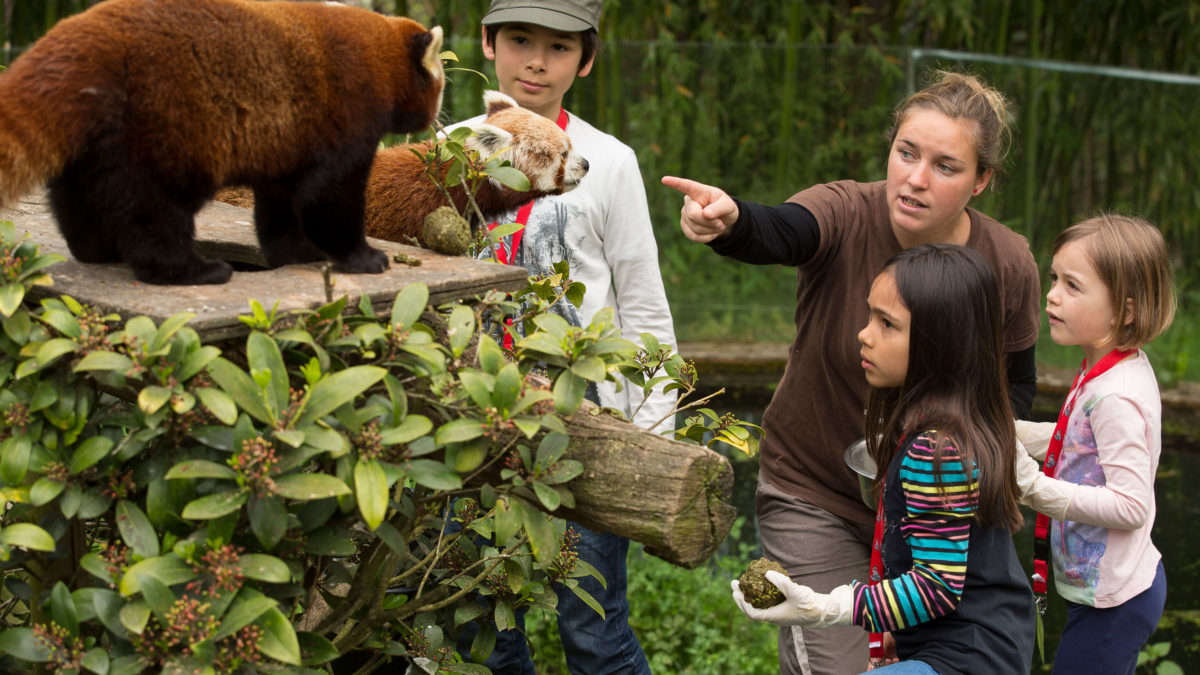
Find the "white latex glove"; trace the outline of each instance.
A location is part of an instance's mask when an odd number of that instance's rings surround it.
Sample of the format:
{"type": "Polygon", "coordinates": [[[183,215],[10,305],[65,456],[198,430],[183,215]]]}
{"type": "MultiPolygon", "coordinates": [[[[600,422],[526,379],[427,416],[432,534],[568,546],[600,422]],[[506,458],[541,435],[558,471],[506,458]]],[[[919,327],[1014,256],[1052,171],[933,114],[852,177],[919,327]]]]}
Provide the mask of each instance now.
{"type": "Polygon", "coordinates": [[[745,599],[737,580],[732,580],[733,599],[744,614],[754,620],[766,621],[778,626],[798,625],[809,628],[822,628],[837,625],[850,625],[853,606],[852,590],[849,585],[838,586],[828,594],[817,593],[809,587],[798,584],[776,571],[768,571],[764,577],[785,595],[785,600],[776,606],[764,609],[755,608],[745,599]]]}
{"type": "Polygon", "coordinates": [[[1051,422],[1033,422],[1021,420],[1015,420],[1015,427],[1019,451],[1024,444],[1024,450],[1035,459],[1041,461],[1045,458],[1056,424],[1051,422]]]}
{"type": "Polygon", "coordinates": [[[1033,459],[1023,446],[1021,440],[1017,440],[1017,449],[1014,469],[1020,494],[1020,503],[1031,507],[1035,510],[1057,520],[1065,520],[1067,510],[1078,486],[1067,481],[1059,480],[1047,476],[1043,473],[1039,462],[1033,459]]]}

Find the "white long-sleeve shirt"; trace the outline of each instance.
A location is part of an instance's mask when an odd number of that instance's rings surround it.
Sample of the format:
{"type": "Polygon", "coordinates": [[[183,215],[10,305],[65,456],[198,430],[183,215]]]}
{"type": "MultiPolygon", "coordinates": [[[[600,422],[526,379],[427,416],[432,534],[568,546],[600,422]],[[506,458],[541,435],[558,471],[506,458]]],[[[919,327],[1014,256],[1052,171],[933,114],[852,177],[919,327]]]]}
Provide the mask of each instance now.
{"type": "MultiPolygon", "coordinates": [[[[563,195],[543,197],[535,202],[513,263],[523,265],[532,275],[552,272],[552,264],[567,259],[571,277],[587,286],[583,301],[579,308],[561,300],[554,310],[575,326],[587,326],[600,308],[613,307],[615,324],[624,337],[640,345],[642,332],[652,333],[661,344],[677,347],[672,320],[659,267],[644,185],[634,150],[610,135],[600,131],[572,113],[566,130],[573,146],[589,163],[589,171],[577,188],[563,195]]],[[[643,400],[642,390],[626,383],[618,393],[615,384],[607,382],[597,388],[601,405],[620,410],[637,425],[647,428],[673,409],[677,395],[663,393],[660,385],[635,416],[633,412],[643,400]]],[[[470,126],[484,121],[483,115],[449,127],[470,126]]],[[[499,223],[514,222],[517,216],[515,211],[498,218],[499,223]]],[[[674,428],[669,419],[655,431],[674,428]]]]}
{"type": "MultiPolygon", "coordinates": [[[[1118,606],[1151,586],[1161,556],[1150,539],[1156,511],[1154,481],[1161,451],[1161,401],[1156,378],[1145,354],[1141,351],[1081,386],[1067,425],[1054,479],[1074,484],[1063,518],[1052,522],[1051,538],[1057,590],[1067,600],[1100,608],[1118,606]]],[[[1021,438],[1031,456],[1044,459],[1054,423],[1021,423],[1021,438]]]]}

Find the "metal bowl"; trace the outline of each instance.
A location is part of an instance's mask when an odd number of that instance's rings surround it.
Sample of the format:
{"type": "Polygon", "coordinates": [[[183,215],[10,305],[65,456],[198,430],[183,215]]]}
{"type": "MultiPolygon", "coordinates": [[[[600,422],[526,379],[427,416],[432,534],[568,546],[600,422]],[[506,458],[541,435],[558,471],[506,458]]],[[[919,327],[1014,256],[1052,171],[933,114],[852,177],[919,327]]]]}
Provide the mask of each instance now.
{"type": "Polygon", "coordinates": [[[860,496],[863,502],[868,508],[875,510],[878,505],[878,493],[871,488],[877,471],[876,463],[870,455],[864,438],[851,443],[844,452],[844,463],[857,474],[860,496]]]}

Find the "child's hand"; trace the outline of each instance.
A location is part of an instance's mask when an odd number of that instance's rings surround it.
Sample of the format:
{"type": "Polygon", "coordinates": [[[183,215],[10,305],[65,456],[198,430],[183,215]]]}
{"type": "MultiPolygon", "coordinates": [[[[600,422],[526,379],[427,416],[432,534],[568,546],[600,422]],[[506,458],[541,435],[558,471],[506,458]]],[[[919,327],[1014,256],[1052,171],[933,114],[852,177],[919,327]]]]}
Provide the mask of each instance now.
{"type": "Polygon", "coordinates": [[[669,176],[665,176],[661,179],[663,184],[684,194],[684,204],[681,210],[681,228],[688,239],[701,243],[706,243],[726,233],[728,227],[737,221],[739,212],[735,202],[721,189],[688,179],[669,176]]]}
{"type": "Polygon", "coordinates": [[[827,595],[814,592],[810,587],[794,583],[789,578],[775,571],[768,571],[765,577],[785,595],[785,600],[776,606],[765,609],[756,609],[746,601],[737,581],[732,581],[733,599],[743,613],[752,619],[766,621],[778,626],[797,625],[810,628],[822,628],[835,625],[849,625],[853,602],[852,591],[849,585],[838,586],[827,595]]]}

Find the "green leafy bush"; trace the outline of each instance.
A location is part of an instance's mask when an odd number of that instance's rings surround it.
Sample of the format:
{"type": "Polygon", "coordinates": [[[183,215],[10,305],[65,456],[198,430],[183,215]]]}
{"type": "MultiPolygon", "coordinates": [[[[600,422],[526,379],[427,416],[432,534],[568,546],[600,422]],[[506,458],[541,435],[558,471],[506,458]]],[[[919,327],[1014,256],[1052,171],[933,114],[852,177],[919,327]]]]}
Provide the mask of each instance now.
{"type": "MultiPolygon", "coordinates": [[[[736,673],[748,675],[768,675],[778,672],[776,640],[778,629],[772,625],[747,619],[733,603],[729,582],[741,574],[749,562],[759,556],[753,544],[743,541],[740,532],[746,521],[740,517],[735,523],[727,540],[736,549],[713,557],[705,564],[693,570],[684,570],[646,554],[640,545],[631,546],[628,562],[628,595],[630,603],[630,623],[643,646],[652,672],[661,675],[700,673],[736,673]]],[[[565,675],[567,672],[554,614],[535,611],[527,615],[526,624],[532,643],[536,646],[535,663],[541,675],[565,675]]]]}
{"type": "Polygon", "coordinates": [[[471,655],[482,660],[519,608],[555,606],[552,584],[568,586],[595,605],[575,580],[595,571],[570,557],[562,520],[546,514],[574,501],[566,485],[583,467],[564,456],[568,441],[562,417],[580,408],[586,386],[628,371],[648,388],[659,365],[679,373],[683,362],[653,343],[653,356],[621,337],[605,310],[587,327],[573,327],[543,309],[576,291],[563,268],[512,299],[491,292],[474,304],[428,305],[428,289],[416,283],[399,292],[388,316],[377,316],[365,298],[347,315],[346,298],[284,318],[252,302],[244,343],[204,344],[183,313],[157,324],[145,317],[104,316],[66,296],[27,303],[30,288],[50,281],[44,270],[62,257],[39,255],[34,243],[17,240],[13,224],[0,222],[0,493],[10,505],[0,520],[0,573],[4,580],[0,667],[11,671],[30,661],[45,670],[119,674],[145,672],[323,672],[337,656],[362,649],[366,670],[397,657],[414,672],[487,672],[481,666],[461,662],[450,637],[458,625],[482,619],[471,655]],[[520,312],[526,333],[507,354],[484,329],[520,312]]]}

